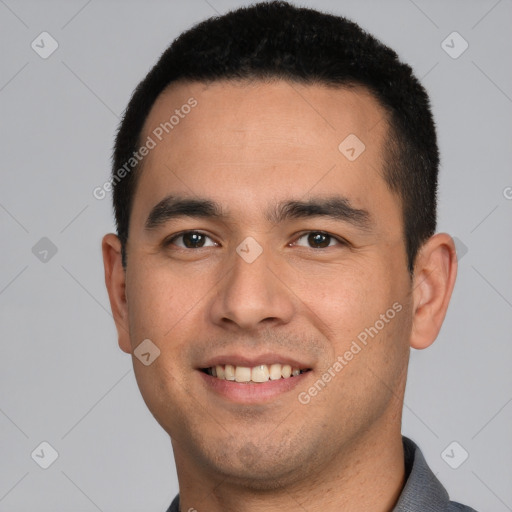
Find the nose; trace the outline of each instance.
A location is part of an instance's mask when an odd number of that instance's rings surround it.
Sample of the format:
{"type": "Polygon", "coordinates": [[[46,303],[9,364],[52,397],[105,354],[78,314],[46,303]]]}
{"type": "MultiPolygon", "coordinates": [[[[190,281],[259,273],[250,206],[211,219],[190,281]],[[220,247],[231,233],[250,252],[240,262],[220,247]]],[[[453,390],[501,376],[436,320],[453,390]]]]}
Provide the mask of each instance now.
{"type": "Polygon", "coordinates": [[[232,258],[233,262],[231,269],[221,282],[212,304],[210,312],[212,322],[225,328],[252,330],[273,325],[281,325],[289,323],[294,313],[293,293],[286,283],[286,275],[289,275],[277,261],[272,261],[268,250],[265,250],[252,262],[235,253],[232,258]]]}

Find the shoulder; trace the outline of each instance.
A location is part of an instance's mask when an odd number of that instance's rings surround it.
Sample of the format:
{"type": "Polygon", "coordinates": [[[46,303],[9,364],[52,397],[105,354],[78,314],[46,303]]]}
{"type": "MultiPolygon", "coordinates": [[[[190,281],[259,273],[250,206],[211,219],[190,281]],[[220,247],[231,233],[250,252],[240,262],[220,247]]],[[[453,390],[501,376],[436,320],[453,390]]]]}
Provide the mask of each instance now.
{"type": "Polygon", "coordinates": [[[415,511],[428,512],[476,512],[474,509],[456,502],[450,501],[447,491],[430,469],[419,447],[411,440],[403,435],[404,458],[406,473],[406,482],[398,501],[393,512],[411,512],[415,511]]]}

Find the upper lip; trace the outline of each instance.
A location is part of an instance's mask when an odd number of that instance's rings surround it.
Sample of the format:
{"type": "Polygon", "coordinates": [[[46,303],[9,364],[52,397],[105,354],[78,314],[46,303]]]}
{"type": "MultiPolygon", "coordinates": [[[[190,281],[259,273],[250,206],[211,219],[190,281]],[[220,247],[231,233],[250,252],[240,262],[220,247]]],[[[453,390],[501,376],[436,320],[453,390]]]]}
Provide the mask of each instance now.
{"type": "Polygon", "coordinates": [[[233,354],[218,355],[209,359],[203,364],[199,366],[199,369],[203,369],[213,367],[219,365],[224,365],[228,364],[233,366],[254,367],[260,365],[283,364],[288,364],[293,368],[306,369],[310,369],[311,365],[305,362],[287,356],[274,353],[266,353],[249,357],[247,355],[233,354]]]}

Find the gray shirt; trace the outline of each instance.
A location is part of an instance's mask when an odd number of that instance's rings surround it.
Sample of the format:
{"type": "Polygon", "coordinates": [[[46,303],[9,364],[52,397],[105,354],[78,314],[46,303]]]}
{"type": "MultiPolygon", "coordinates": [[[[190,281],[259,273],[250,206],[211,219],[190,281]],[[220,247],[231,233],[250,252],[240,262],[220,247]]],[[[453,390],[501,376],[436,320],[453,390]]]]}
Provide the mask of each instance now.
{"type": "MultiPolygon", "coordinates": [[[[458,503],[450,501],[447,492],[440,482],[429,468],[421,451],[415,443],[409,439],[403,436],[404,455],[407,480],[397,503],[392,512],[476,512],[474,509],[458,503]]],[[[166,512],[180,512],[179,505],[179,495],[177,495],[166,512]]],[[[207,510],[199,512],[209,512],[207,510]]]]}

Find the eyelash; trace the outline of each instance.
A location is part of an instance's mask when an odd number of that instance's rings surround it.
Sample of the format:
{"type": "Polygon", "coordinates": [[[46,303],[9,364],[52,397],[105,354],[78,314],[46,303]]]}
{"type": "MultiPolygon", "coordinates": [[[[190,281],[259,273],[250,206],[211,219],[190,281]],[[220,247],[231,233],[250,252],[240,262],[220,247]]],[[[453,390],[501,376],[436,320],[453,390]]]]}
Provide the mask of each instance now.
{"type": "MultiPolygon", "coordinates": [[[[334,235],[328,232],[320,230],[311,230],[300,233],[295,240],[296,241],[289,244],[295,243],[302,238],[311,234],[319,234],[324,235],[339,243],[337,245],[345,246],[349,246],[349,243],[344,239],[340,237],[334,235]]],[[[178,239],[182,237],[187,234],[197,234],[209,238],[213,241],[211,237],[205,233],[195,230],[189,230],[179,233],[175,234],[165,239],[162,244],[164,247],[168,247],[174,243],[178,239]]],[[[182,247],[176,246],[181,250],[197,250],[205,247],[191,248],[182,247]]],[[[310,249],[316,251],[323,249],[326,249],[333,246],[329,245],[327,247],[317,248],[311,247],[307,247],[310,249]]]]}

